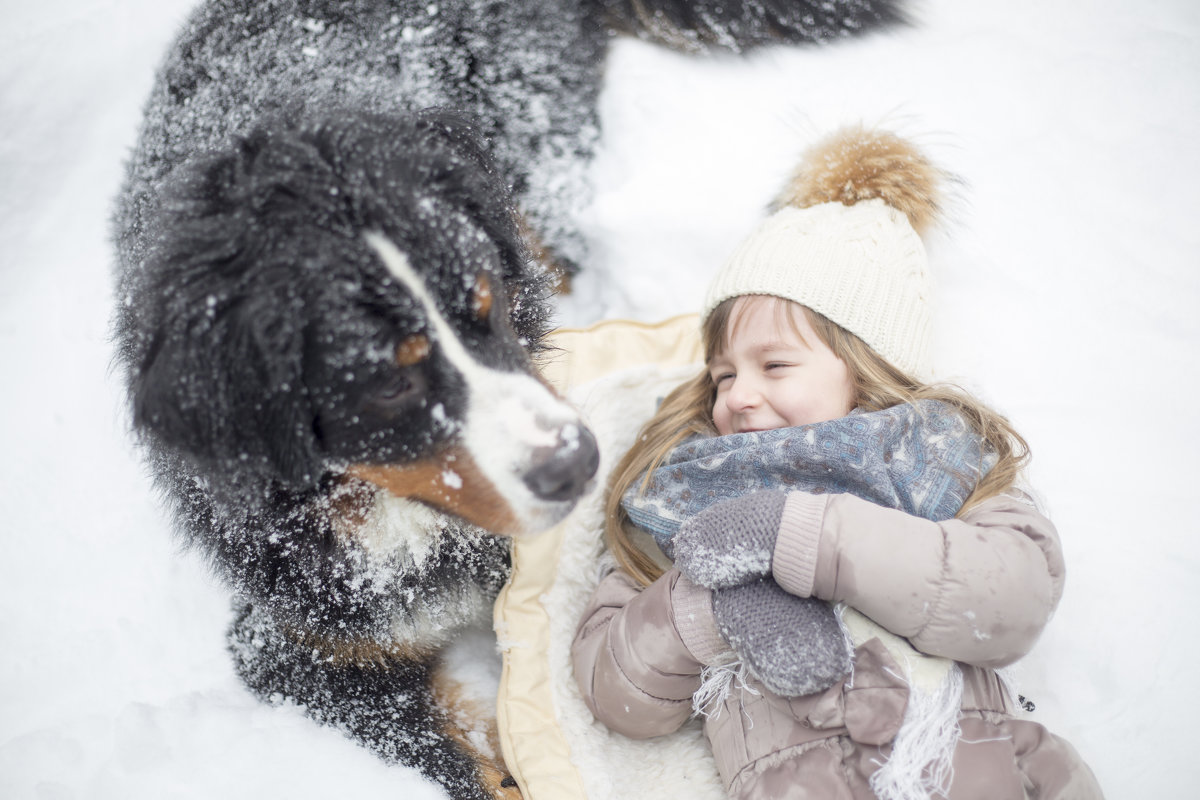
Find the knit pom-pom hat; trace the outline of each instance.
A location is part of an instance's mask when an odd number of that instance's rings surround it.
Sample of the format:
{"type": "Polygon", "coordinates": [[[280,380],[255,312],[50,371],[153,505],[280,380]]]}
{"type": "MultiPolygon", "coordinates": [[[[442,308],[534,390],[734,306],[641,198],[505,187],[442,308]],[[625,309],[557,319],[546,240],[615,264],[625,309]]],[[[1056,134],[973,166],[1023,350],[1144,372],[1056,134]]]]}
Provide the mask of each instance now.
{"type": "Polygon", "coordinates": [[[707,293],[701,315],[704,320],[720,302],[742,295],[764,294],[792,300],[818,312],[860,338],[893,365],[909,375],[928,376],[930,325],[928,262],[920,235],[938,219],[940,196],[938,187],[945,176],[908,142],[888,132],[849,127],[812,147],[773,206],[776,211],[742,242],[718,272],[707,293]]]}

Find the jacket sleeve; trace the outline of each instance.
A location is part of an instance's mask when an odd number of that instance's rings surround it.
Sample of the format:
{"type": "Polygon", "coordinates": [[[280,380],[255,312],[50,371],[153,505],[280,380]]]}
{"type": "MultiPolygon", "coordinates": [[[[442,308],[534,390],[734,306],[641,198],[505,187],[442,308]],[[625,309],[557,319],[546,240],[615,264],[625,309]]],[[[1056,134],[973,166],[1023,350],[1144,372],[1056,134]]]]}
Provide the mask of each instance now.
{"type": "Polygon", "coordinates": [[[1055,526],[1023,496],[1004,495],[985,501],[960,518],[936,523],[848,495],[790,494],[772,564],[776,580],[791,593],[844,603],[862,612],[892,632],[906,637],[920,651],[992,669],[1012,663],[1030,650],[1059,603],[1066,571],[1055,526]]]}
{"type": "Polygon", "coordinates": [[[590,600],[577,629],[571,651],[574,674],[585,702],[596,718],[611,729],[633,738],[648,738],[673,732],[688,719],[692,711],[692,695],[700,687],[703,662],[727,647],[716,632],[709,591],[692,584],[673,569],[643,590],[623,572],[613,571],[603,579],[590,600]]]}

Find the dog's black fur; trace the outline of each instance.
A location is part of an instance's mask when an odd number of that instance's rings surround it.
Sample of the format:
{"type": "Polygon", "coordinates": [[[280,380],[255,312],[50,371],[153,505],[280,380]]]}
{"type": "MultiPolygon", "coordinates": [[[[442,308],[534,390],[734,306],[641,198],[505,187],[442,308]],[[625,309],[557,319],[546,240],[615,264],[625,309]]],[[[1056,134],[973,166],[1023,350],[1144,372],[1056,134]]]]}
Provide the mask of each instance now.
{"type": "Polygon", "coordinates": [[[594,441],[570,409],[539,383],[532,363],[547,325],[551,274],[531,256],[530,240],[569,271],[582,254],[569,214],[586,197],[581,171],[597,138],[595,105],[607,37],[622,30],[688,50],[829,38],[898,19],[892,3],[861,0],[823,3],[491,0],[424,2],[365,0],[213,0],[197,10],[160,71],[115,216],[119,271],[116,335],[137,433],[182,533],[205,553],[238,595],[230,642],[240,676],[265,700],[295,699],[312,717],[344,730],[389,761],[415,765],[457,798],[493,797],[512,791],[502,767],[468,743],[449,685],[437,677],[442,649],[469,628],[483,626],[508,570],[508,541],[483,531],[514,534],[546,527],[567,513],[588,486],[598,463],[594,441]]]}

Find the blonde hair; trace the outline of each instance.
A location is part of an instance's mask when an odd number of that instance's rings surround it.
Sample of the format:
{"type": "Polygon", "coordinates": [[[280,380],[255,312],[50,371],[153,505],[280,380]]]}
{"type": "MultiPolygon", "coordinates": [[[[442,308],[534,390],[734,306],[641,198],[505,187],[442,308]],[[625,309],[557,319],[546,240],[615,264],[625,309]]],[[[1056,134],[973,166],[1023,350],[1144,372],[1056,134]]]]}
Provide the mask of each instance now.
{"type": "MultiPolygon", "coordinates": [[[[1006,419],[961,388],[948,383],[923,384],[891,365],[857,336],[809,308],[784,298],[774,298],[778,325],[784,318],[800,336],[794,314],[796,308],[804,313],[817,336],[848,368],[854,388],[854,406],[871,412],[919,400],[938,400],[959,411],[1000,459],[966,499],[957,516],[1012,487],[1030,455],[1027,444],[1006,419]]],[[[605,532],[606,543],[622,569],[645,586],[662,574],[662,568],[631,539],[632,524],[619,501],[638,480],[657,467],[676,446],[694,435],[717,436],[712,416],[716,389],[706,369],[668,394],[653,417],[643,426],[633,446],[617,464],[611,476],[606,503],[605,532]]],[[[720,303],[703,322],[702,337],[706,365],[722,352],[746,313],[734,313],[735,297],[720,303]]]]}

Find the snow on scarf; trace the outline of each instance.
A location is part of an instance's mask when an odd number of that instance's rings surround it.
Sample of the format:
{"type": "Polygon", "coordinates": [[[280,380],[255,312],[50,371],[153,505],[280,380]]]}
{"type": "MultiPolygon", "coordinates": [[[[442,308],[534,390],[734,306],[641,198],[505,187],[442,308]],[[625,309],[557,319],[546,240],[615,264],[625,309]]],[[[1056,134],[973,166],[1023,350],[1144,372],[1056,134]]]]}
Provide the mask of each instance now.
{"type": "MultiPolygon", "coordinates": [[[[856,410],[844,418],[805,426],[690,440],[675,449],[644,481],[636,481],[621,500],[632,522],[652,535],[666,554],[673,552],[669,542],[684,520],[719,501],[763,489],[852,494],[868,501],[938,522],[951,518],[998,459],[960,414],[940,401],[924,400],[872,412],[856,410]]],[[[951,661],[924,656],[848,608],[843,610],[843,624],[853,615],[859,629],[870,630],[886,639],[909,676],[910,696],[903,724],[894,741],[890,758],[870,779],[877,797],[898,800],[927,797],[948,785],[961,696],[961,674],[951,661]],[[937,676],[923,684],[921,676],[937,676]],[[922,662],[921,675],[912,666],[922,662]]]]}

